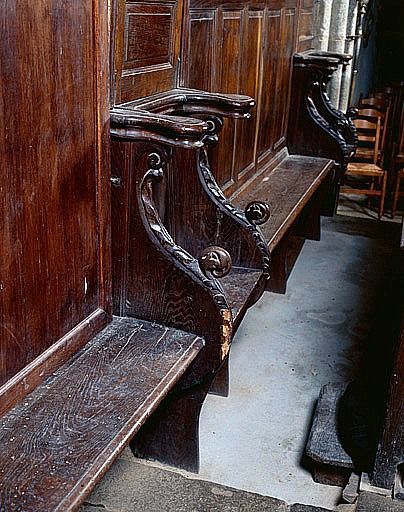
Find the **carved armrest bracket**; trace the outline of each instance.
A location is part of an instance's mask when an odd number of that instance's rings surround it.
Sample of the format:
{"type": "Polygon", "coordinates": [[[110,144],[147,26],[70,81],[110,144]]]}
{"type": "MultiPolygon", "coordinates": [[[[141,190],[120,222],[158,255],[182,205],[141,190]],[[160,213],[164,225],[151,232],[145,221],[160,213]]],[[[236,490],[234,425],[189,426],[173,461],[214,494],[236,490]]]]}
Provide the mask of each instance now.
{"type": "Polygon", "coordinates": [[[162,222],[153,198],[153,191],[154,185],[160,182],[164,176],[163,168],[170,157],[170,153],[166,151],[163,147],[159,147],[156,151],[149,154],[147,158],[147,170],[140,182],[139,206],[143,223],[149,232],[149,236],[158,250],[166,255],[167,260],[172,262],[176,268],[180,268],[196,282],[208,289],[222,319],[221,337],[220,344],[221,361],[225,358],[228,353],[230,347],[232,331],[232,320],[230,310],[222,288],[216,278],[226,276],[230,271],[232,265],[230,255],[223,249],[219,247],[209,247],[204,250],[199,261],[181,246],[176,243],[162,222]]]}
{"type": "Polygon", "coordinates": [[[204,139],[208,134],[210,130],[210,126],[204,121],[200,119],[182,117],[152,113],[140,109],[136,110],[125,107],[116,107],[111,110],[110,119],[110,131],[112,136],[125,140],[154,142],[174,147],[186,148],[190,149],[203,147],[204,143],[204,139]]]}
{"type": "Polygon", "coordinates": [[[327,86],[330,79],[339,66],[348,64],[351,59],[351,55],[317,51],[309,51],[294,55],[294,62],[295,68],[302,76],[300,77],[305,83],[306,104],[316,122],[333,133],[335,138],[340,140],[339,144],[344,155],[344,162],[348,161],[353,154],[357,144],[356,130],[350,115],[346,114],[334,107],[330,100],[327,91],[327,86]]]}

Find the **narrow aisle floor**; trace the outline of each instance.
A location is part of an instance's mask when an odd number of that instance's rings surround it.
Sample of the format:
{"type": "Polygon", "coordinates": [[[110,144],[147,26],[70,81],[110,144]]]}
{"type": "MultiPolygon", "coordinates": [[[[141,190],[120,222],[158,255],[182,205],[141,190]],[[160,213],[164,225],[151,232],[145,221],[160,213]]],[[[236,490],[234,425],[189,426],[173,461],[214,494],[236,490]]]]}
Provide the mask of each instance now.
{"type": "Polygon", "coordinates": [[[339,500],[342,489],[314,483],[308,470],[303,467],[301,461],[315,403],[322,385],[331,382],[347,382],[355,376],[369,330],[369,319],[373,316],[377,296],[391,251],[390,240],[396,225],[339,216],[333,219],[323,219],[322,242],[307,241],[290,278],[286,295],[265,294],[248,313],[233,343],[230,362],[230,393],[228,398],[209,395],[202,410],[201,421],[201,470],[198,478],[282,499],[290,503],[304,503],[332,509],[339,500]]]}

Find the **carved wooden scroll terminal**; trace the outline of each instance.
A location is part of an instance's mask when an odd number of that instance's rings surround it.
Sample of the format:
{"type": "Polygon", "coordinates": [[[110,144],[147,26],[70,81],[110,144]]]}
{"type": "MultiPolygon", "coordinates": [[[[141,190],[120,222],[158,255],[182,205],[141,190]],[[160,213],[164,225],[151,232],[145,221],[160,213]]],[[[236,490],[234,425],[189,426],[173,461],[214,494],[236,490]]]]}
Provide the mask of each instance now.
{"type": "Polygon", "coordinates": [[[264,224],[269,220],[270,216],[270,205],[262,201],[253,201],[248,204],[245,208],[245,215],[248,221],[256,225],[260,225],[264,224]]]}
{"type": "Polygon", "coordinates": [[[211,273],[214,277],[218,278],[225,277],[231,271],[232,265],[231,257],[227,251],[220,247],[212,246],[205,249],[202,253],[200,257],[200,264],[202,271],[206,274],[211,273]]]}

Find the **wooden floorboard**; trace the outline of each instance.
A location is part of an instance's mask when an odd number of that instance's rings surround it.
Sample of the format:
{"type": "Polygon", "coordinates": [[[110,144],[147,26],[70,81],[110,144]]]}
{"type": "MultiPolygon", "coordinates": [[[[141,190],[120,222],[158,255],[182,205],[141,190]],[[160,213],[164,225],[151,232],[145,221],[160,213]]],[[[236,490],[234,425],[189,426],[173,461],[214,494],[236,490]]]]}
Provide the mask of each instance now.
{"type": "Polygon", "coordinates": [[[288,156],[275,168],[268,173],[261,174],[255,181],[250,184],[240,197],[235,199],[235,203],[243,208],[251,201],[261,200],[269,203],[271,210],[270,219],[260,227],[268,243],[270,251],[272,251],[296,220],[315,192],[328,175],[333,166],[333,160],[295,155],[288,156]]]}
{"type": "Polygon", "coordinates": [[[76,509],[132,437],[165,396],[203,347],[204,341],[197,336],[135,319],[115,318],[111,324],[98,335],[66,365],[57,371],[21,403],[0,419],[0,510],[5,512],[22,511],[67,511],[76,509]]]}

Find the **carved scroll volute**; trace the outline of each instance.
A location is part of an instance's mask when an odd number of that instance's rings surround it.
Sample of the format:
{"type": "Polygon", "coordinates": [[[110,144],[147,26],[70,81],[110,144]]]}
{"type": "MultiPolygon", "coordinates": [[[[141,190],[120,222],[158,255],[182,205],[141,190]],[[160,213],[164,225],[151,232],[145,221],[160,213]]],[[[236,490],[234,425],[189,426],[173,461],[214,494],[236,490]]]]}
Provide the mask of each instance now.
{"type": "Polygon", "coordinates": [[[269,220],[270,216],[270,207],[267,203],[260,201],[255,201],[248,204],[245,209],[245,215],[248,221],[255,225],[261,225],[265,223],[269,220]]]}
{"type": "Polygon", "coordinates": [[[149,153],[147,161],[148,169],[141,183],[141,200],[144,210],[144,215],[151,230],[162,247],[167,251],[177,260],[187,267],[191,266],[194,262],[194,258],[180,246],[176,244],[162,222],[153,199],[153,184],[161,181],[163,177],[163,167],[169,158],[171,154],[170,150],[161,149],[160,152],[149,153]]]}
{"type": "Polygon", "coordinates": [[[358,109],[354,107],[352,107],[348,109],[346,114],[348,118],[349,119],[353,121],[357,116],[358,114],[358,109]]]}
{"type": "Polygon", "coordinates": [[[217,115],[209,114],[202,114],[198,113],[193,116],[205,121],[208,127],[208,131],[203,140],[206,147],[207,146],[215,146],[218,142],[219,137],[218,136],[219,132],[223,129],[224,123],[223,118],[217,115]]]}
{"type": "Polygon", "coordinates": [[[232,262],[230,254],[224,249],[220,247],[216,246],[210,246],[203,251],[199,260],[199,263],[202,271],[205,275],[212,274],[216,278],[220,278],[224,277],[230,273],[232,266],[232,262]]]}

